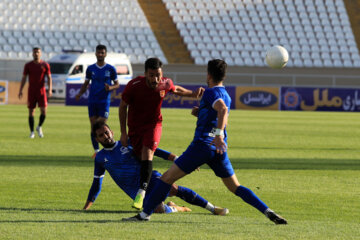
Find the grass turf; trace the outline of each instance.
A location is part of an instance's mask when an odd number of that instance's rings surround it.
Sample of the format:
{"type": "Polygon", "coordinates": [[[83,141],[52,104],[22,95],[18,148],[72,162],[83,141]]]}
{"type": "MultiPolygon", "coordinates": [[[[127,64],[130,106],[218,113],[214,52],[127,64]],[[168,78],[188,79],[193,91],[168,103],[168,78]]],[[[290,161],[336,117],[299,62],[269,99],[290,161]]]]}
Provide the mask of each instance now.
{"type": "MultiPolygon", "coordinates": [[[[28,139],[27,110],[25,106],[8,105],[0,107],[0,239],[186,239],[359,239],[360,233],[360,140],[360,129],[359,114],[355,113],[255,111],[232,111],[229,120],[229,154],[240,183],[250,188],[273,209],[285,217],[290,223],[286,226],[276,226],[257,211],[229,192],[207,166],[179,181],[180,185],[188,186],[213,203],[230,209],[230,214],[225,217],[214,216],[199,207],[189,206],[194,212],[163,215],[154,215],[149,223],[123,223],[120,218],[132,216],[136,213],[130,206],[132,201],[119,189],[108,175],[104,179],[102,191],[90,211],[82,211],[93,178],[93,161],[90,157],[93,152],[90,141],[90,130],[86,107],[70,107],[50,105],[43,129],[46,138],[28,139]]],[[[192,140],[196,119],[190,116],[190,111],[182,109],[163,109],[164,123],[162,140],[159,146],[180,155],[192,140]]],[[[109,123],[115,134],[115,138],[119,138],[118,108],[111,108],[109,123]]],[[[170,166],[169,162],[155,159],[154,168],[163,172],[170,166]]],[[[182,200],[172,198],[178,204],[190,206],[182,200]]],[[[39,114],[37,110],[35,119],[37,124],[39,114]]]]}

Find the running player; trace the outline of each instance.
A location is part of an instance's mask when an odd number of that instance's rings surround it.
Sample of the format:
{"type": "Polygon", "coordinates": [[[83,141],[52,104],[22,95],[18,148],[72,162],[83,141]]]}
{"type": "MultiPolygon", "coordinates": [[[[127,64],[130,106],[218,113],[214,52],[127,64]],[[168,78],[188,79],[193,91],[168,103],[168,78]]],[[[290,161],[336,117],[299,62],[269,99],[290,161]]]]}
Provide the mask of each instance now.
{"type": "Polygon", "coordinates": [[[160,141],[162,129],[162,122],[161,107],[163,99],[169,91],[177,95],[197,98],[201,96],[204,90],[203,88],[199,88],[194,91],[189,90],[177,85],[174,85],[171,79],[163,77],[162,66],[162,62],[157,58],[148,58],[145,63],[145,76],[140,76],[130,81],[127,85],[122,94],[122,100],[119,107],[119,116],[121,131],[121,142],[123,146],[127,146],[128,141],[128,137],[136,155],[141,161],[141,181],[140,188],[133,203],[133,207],[141,210],[147,186],[148,186],[152,171],[152,161],[154,153],[160,141]],[[129,130],[127,133],[126,122],[128,125],[129,130]]]}
{"type": "Polygon", "coordinates": [[[26,82],[27,76],[29,76],[28,99],[27,104],[29,111],[29,117],[30,137],[32,140],[35,136],[34,131],[34,116],[36,105],[37,103],[41,112],[38,125],[36,129],[40,138],[44,137],[42,129],[42,125],[46,117],[47,103],[47,98],[45,86],[45,76],[47,77],[48,89],[48,96],[51,97],[52,95],[52,81],[50,68],[49,64],[41,59],[42,53],[40,47],[34,47],[32,53],[33,57],[33,61],[29,62],[25,64],[22,78],[18,95],[19,99],[21,99],[23,95],[22,91],[24,86],[26,82]]]}
{"type": "MultiPolygon", "coordinates": [[[[91,129],[93,125],[97,120],[107,121],[109,114],[110,100],[111,91],[116,89],[120,86],[117,80],[117,74],[114,66],[106,63],[105,60],[107,54],[107,50],[106,46],[102,45],[98,45],[96,48],[96,52],[95,54],[98,61],[94,64],[89,66],[86,71],[86,79],[79,92],[76,96],[76,100],[79,100],[81,96],[87,89],[91,80],[89,99],[88,100],[88,112],[90,121],[91,129]]],[[[95,152],[93,158],[99,150],[99,145],[95,138],[94,134],[91,131],[91,141],[95,152]]]]}
{"type": "MultiPolygon", "coordinates": [[[[93,126],[93,132],[95,135],[97,140],[104,148],[96,155],[95,160],[94,180],[89,192],[88,198],[84,207],[85,210],[89,209],[97,197],[101,190],[102,182],[106,169],[115,182],[130,198],[134,199],[140,184],[139,174],[140,172],[140,163],[134,155],[133,155],[131,146],[126,147],[121,145],[121,142],[113,140],[113,134],[108,125],[101,121],[95,123],[93,126]]],[[[191,204],[205,208],[215,215],[226,215],[229,209],[216,207],[200,196],[191,189],[173,184],[171,188],[169,196],[176,196],[181,198],[191,204]]],[[[160,203],[155,212],[163,213],[191,211],[189,208],[176,206],[173,202],[166,204],[160,203]]],[[[153,186],[161,175],[158,171],[153,171],[148,189],[148,193],[151,193],[153,186]]],[[[157,148],[155,154],[164,158],[165,159],[170,159],[170,156],[175,157],[168,152],[157,148]]],[[[147,199],[145,196],[145,203],[147,199]]]]}
{"type": "Polygon", "coordinates": [[[224,87],[223,82],[226,73],[227,65],[223,60],[216,59],[208,62],[207,77],[207,81],[208,87],[205,91],[200,103],[200,107],[193,109],[192,114],[198,117],[194,139],[187,149],[162,176],[148,198],[141,213],[133,217],[122,219],[126,221],[145,221],[149,220],[154,208],[165,199],[173,183],[177,180],[192,172],[198,167],[205,163],[212,169],[217,176],[221,178],[226,187],[237,196],[241,198],[247,203],[251,205],[257,209],[276,224],[287,224],[286,220],[274,212],[249,189],[239,184],[239,183],[227,154],[227,135],[226,128],[230,107],[231,99],[224,87]]]}

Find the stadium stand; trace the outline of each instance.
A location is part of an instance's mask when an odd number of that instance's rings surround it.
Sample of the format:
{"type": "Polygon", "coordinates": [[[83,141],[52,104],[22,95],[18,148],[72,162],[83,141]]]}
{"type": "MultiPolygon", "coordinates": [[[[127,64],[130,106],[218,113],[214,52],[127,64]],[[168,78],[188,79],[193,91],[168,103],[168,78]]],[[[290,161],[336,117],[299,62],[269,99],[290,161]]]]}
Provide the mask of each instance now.
{"type": "Polygon", "coordinates": [[[152,31],[140,6],[137,1],[116,0],[102,1],[70,0],[31,0],[27,1],[19,0],[4,0],[0,2],[0,58],[7,59],[26,59],[31,58],[31,50],[33,46],[39,46],[44,49],[43,54],[44,59],[47,59],[54,55],[60,53],[64,48],[81,49],[92,52],[98,43],[108,45],[108,51],[119,52],[124,52],[128,55],[133,63],[143,63],[149,56],[158,56],[163,62],[167,63],[167,60],[162,51],[159,44],[152,31]]]}
{"type": "Polygon", "coordinates": [[[258,66],[266,66],[264,61],[266,49],[273,45],[281,45],[288,49],[290,56],[289,67],[310,67],[347,68],[360,67],[360,57],[343,0],[196,0],[163,0],[170,14],[186,44],[196,64],[205,64],[210,58],[219,57],[225,59],[230,65],[247,66],[251,67],[258,66]]]}

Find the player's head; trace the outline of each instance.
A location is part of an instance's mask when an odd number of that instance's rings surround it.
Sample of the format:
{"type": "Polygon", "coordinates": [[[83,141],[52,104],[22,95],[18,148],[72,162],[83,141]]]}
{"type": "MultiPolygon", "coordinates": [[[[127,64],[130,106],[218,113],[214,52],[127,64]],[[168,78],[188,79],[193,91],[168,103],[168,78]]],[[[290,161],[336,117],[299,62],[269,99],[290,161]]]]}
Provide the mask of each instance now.
{"type": "Polygon", "coordinates": [[[160,59],[156,58],[150,58],[145,61],[145,75],[148,86],[154,89],[157,87],[163,75],[162,70],[162,63],[160,59]]]}
{"type": "Polygon", "coordinates": [[[211,81],[216,85],[223,81],[224,80],[226,75],[227,65],[225,61],[218,59],[213,59],[208,62],[207,71],[208,75],[207,80],[208,86],[210,82],[208,81],[211,81]]]}
{"type": "Polygon", "coordinates": [[[96,139],[103,147],[108,148],[106,147],[111,147],[114,145],[115,141],[113,137],[113,133],[108,125],[103,121],[97,121],[92,127],[92,131],[95,135],[96,139]]]}
{"type": "Polygon", "coordinates": [[[34,47],[32,51],[32,55],[34,60],[36,60],[36,61],[40,59],[42,54],[41,49],[40,47],[34,47]]]}
{"type": "Polygon", "coordinates": [[[96,46],[96,50],[95,54],[98,62],[102,62],[104,61],[107,54],[107,49],[105,45],[102,45],[100,44],[96,46]]]}

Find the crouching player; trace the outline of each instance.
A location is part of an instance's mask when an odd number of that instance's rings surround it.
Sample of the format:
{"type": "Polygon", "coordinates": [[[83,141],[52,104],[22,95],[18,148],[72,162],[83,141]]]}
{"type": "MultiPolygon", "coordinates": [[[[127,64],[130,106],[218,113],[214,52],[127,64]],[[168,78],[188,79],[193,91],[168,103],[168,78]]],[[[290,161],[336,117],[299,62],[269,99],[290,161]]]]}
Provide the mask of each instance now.
{"type": "MultiPolygon", "coordinates": [[[[120,141],[115,141],[113,137],[113,133],[107,124],[101,121],[94,123],[92,131],[95,135],[97,140],[104,148],[96,154],[95,161],[94,177],[92,185],[89,192],[87,201],[83,209],[87,210],[91,207],[101,190],[102,182],[106,169],[115,182],[129,197],[133,199],[135,198],[140,185],[140,169],[141,165],[139,160],[133,154],[131,146],[126,147],[122,146],[120,141]]],[[[216,207],[212,204],[203,198],[191,189],[173,184],[168,196],[176,196],[191,204],[205,208],[215,215],[226,215],[229,211],[225,208],[216,207]]],[[[156,208],[155,212],[160,213],[183,212],[192,211],[188,208],[178,206],[172,202],[165,204],[162,201],[156,208]]],[[[147,202],[147,197],[151,192],[156,183],[161,176],[159,172],[153,170],[148,189],[148,193],[145,197],[144,201],[147,202]]],[[[170,153],[160,149],[155,151],[155,155],[170,160],[174,160],[175,156],[170,153]]]]}

